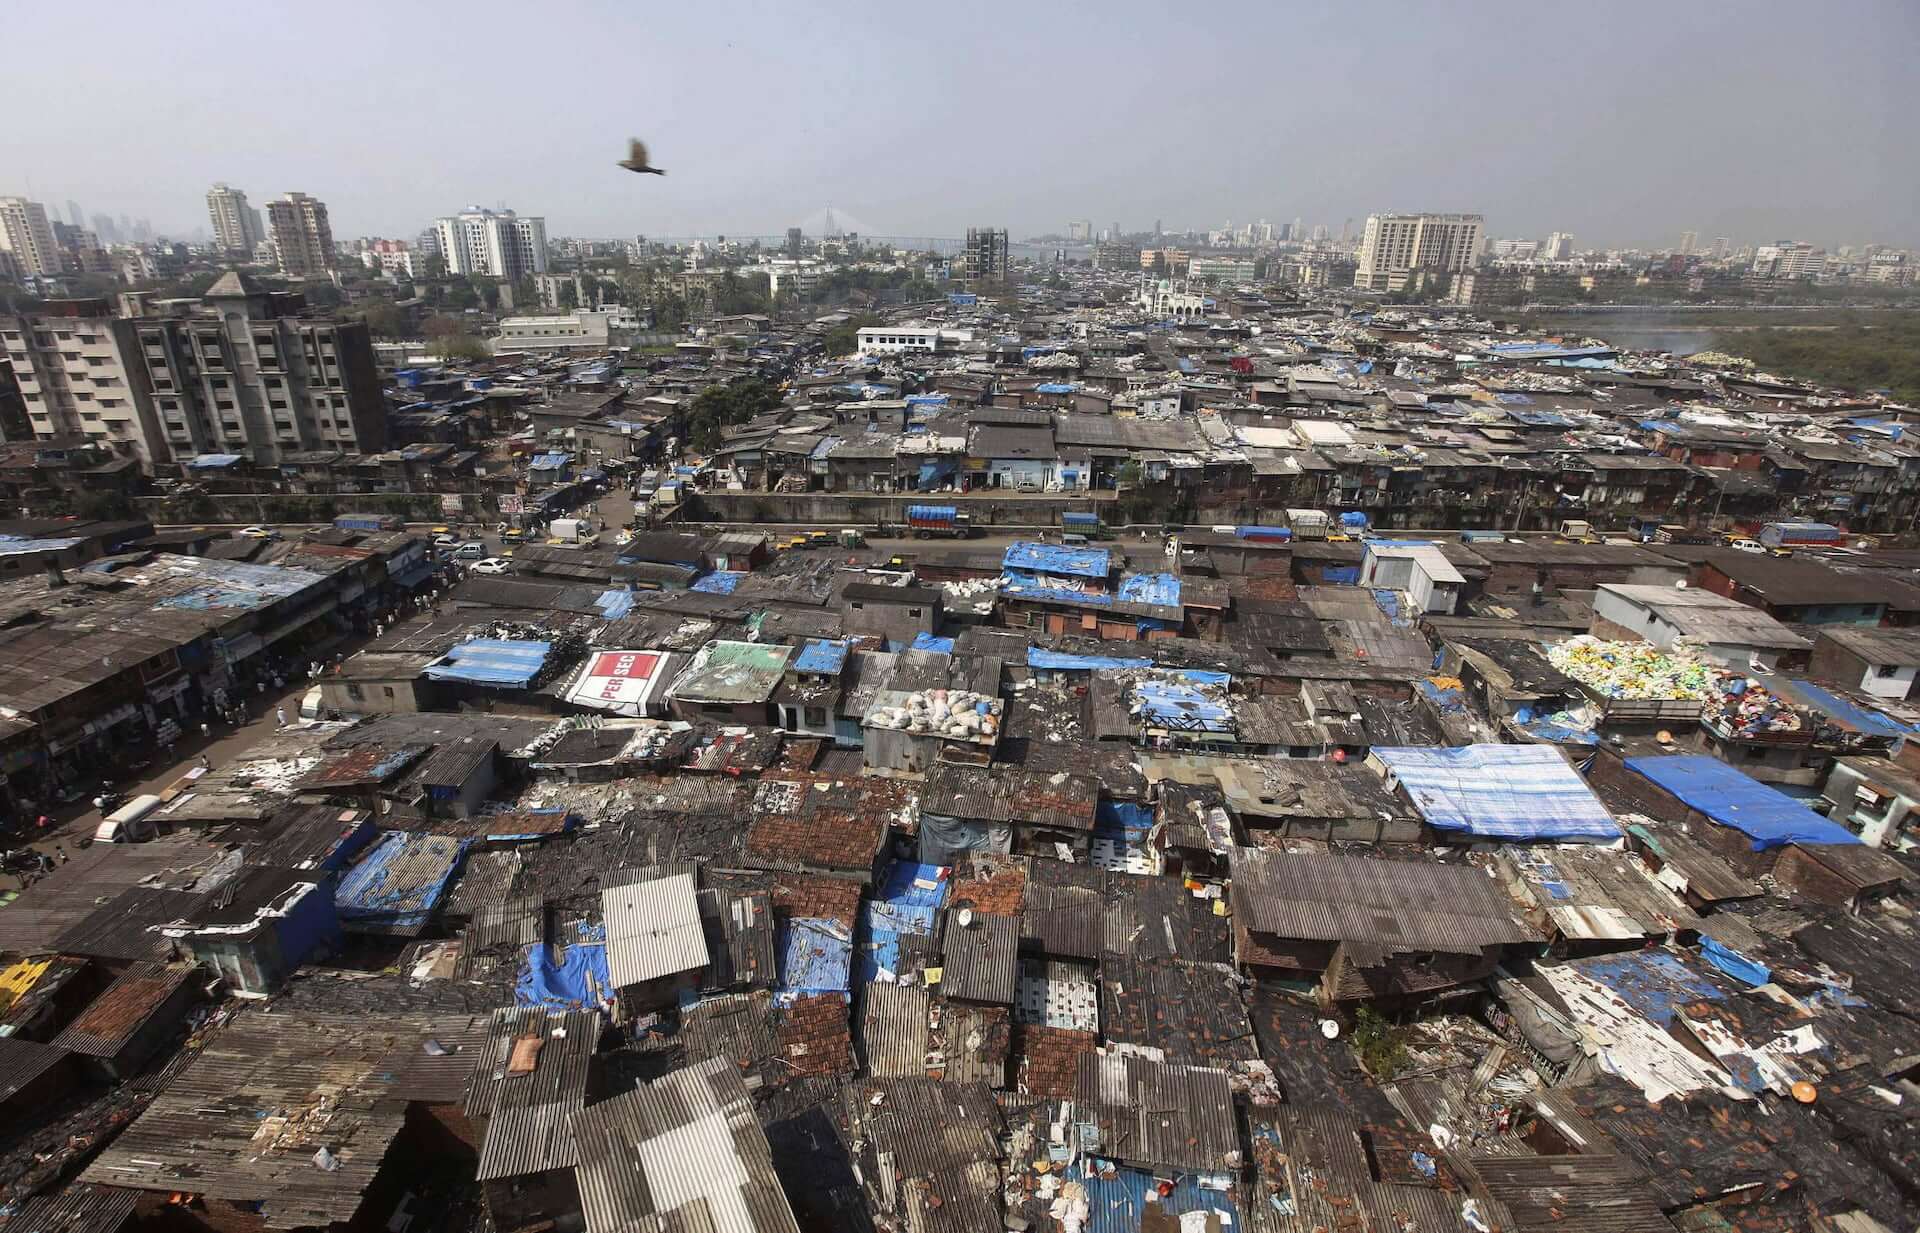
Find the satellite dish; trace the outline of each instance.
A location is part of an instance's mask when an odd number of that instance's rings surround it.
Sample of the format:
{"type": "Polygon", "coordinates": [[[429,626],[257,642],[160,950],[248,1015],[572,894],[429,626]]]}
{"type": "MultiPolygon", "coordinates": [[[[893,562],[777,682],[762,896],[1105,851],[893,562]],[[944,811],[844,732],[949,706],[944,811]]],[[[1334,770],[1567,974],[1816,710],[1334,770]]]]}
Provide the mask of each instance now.
{"type": "Polygon", "coordinates": [[[1812,1083],[1802,1080],[1794,1083],[1791,1088],[1792,1095],[1797,1102],[1804,1104],[1813,1104],[1817,1098],[1817,1089],[1812,1083]]]}
{"type": "Polygon", "coordinates": [[[1674,739],[1672,733],[1666,730],[1661,730],[1656,733],[1656,740],[1659,744],[1664,745],[1672,744],[1674,739]]]}
{"type": "Polygon", "coordinates": [[[1324,1038],[1331,1040],[1337,1039],[1340,1034],[1340,1025],[1335,1019],[1322,1019],[1319,1024],[1320,1031],[1324,1038]]]}
{"type": "Polygon", "coordinates": [[[973,910],[969,908],[963,907],[957,910],[956,918],[961,928],[971,928],[974,920],[973,910]]]}

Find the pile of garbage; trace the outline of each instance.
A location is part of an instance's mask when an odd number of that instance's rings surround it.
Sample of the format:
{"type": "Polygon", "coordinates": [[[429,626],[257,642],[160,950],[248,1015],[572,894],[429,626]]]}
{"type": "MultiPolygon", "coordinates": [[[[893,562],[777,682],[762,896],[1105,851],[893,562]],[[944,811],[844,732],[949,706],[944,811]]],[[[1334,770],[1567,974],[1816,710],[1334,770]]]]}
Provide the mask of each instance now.
{"type": "Polygon", "coordinates": [[[955,689],[933,689],[905,695],[902,705],[880,707],[869,715],[868,722],[878,727],[973,741],[992,741],[1001,723],[1002,702],[997,698],[972,691],[955,689]]]}
{"type": "Polygon", "coordinates": [[[1803,731],[1811,719],[1791,703],[1770,692],[1760,680],[1702,660],[1681,646],[1664,651],[1643,642],[1611,642],[1583,634],[1548,648],[1549,662],[1565,675],[1607,697],[1631,700],[1681,700],[1702,702],[1702,721],[1721,731],[1740,736],[1777,735],[1803,731]]]}
{"type": "Polygon", "coordinates": [[[1675,700],[1708,701],[1716,692],[1715,683],[1716,668],[1681,650],[1663,651],[1645,642],[1614,642],[1582,634],[1548,648],[1548,660],[1559,672],[1607,697],[1630,700],[1675,700]]]}

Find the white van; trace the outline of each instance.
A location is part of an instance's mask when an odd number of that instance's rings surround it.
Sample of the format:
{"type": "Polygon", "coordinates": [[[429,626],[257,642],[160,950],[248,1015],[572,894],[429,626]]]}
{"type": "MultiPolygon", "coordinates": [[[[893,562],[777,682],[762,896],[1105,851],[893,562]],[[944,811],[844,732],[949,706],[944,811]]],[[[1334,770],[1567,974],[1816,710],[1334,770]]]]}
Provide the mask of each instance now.
{"type": "Polygon", "coordinates": [[[139,842],[153,837],[157,829],[150,816],[164,803],[160,795],[144,794],[132,799],[101,821],[95,831],[94,841],[100,843],[139,842]]]}

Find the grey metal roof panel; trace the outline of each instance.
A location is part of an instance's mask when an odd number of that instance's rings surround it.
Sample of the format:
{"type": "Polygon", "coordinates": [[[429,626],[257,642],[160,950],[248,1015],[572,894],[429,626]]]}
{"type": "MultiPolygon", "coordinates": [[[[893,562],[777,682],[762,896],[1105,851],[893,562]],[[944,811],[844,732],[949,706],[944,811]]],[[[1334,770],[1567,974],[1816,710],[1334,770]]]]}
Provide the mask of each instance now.
{"type": "Polygon", "coordinates": [[[1144,1167],[1218,1171],[1228,1168],[1229,1154],[1239,1151],[1239,1138],[1228,1074],[1225,1070],[1160,1063],[1136,1055],[1087,1053],[1079,1059],[1075,1088],[1075,1100],[1093,1113],[1101,1132],[1101,1154],[1144,1167]]]}
{"type": "Polygon", "coordinates": [[[904,1178],[925,1177],[981,1161],[998,1161],[1001,1113],[992,1092],[983,1084],[950,1083],[923,1078],[891,1080],[869,1079],[849,1083],[842,1093],[846,1111],[858,1137],[867,1138],[884,1168],[889,1166],[904,1178]]]}
{"type": "Polygon", "coordinates": [[[117,1233],[132,1216],[141,1191],[113,1186],[74,1183],[55,1193],[37,1196],[24,1202],[3,1226],[10,1233],[117,1233]]]}
{"type": "Polygon", "coordinates": [[[795,1220],[773,1168],[770,1148],[738,1070],[724,1058],[715,1058],[675,1072],[631,1092],[579,1111],[572,1119],[580,1157],[575,1172],[589,1233],[637,1233],[641,1230],[685,1229],[702,1233],[798,1233],[795,1220]]]}
{"type": "Polygon", "coordinates": [[[878,981],[869,985],[865,992],[860,1044],[869,1074],[877,1079],[925,1077],[928,1042],[928,996],[925,986],[878,981]]]}
{"type": "Polygon", "coordinates": [[[39,1078],[49,1070],[65,1061],[69,1055],[65,1049],[12,1036],[0,1036],[0,1103],[4,1103],[39,1078]]]}
{"type": "Polygon", "coordinates": [[[1020,924],[1018,916],[974,913],[968,926],[960,925],[958,912],[948,914],[943,935],[943,975],[939,986],[946,996],[1010,1006],[1016,985],[1020,924]]]}
{"type": "Polygon", "coordinates": [[[490,1116],[499,1107],[533,1105],[571,1098],[577,1108],[584,1097],[590,1064],[600,1036],[601,1021],[597,1013],[586,1011],[548,1012],[540,1008],[505,1008],[495,1010],[487,1040],[478,1059],[464,1110],[471,1117],[490,1116]],[[536,1036],[543,1041],[531,1073],[513,1074],[509,1068],[516,1040],[536,1036]]]}
{"type": "Polygon", "coordinates": [[[685,971],[705,968],[710,960],[692,874],[678,875],[609,888],[601,891],[601,908],[607,932],[607,955],[610,975],[616,987],[622,988],[685,971]]]}
{"type": "Polygon", "coordinates": [[[1538,934],[1520,918],[1517,907],[1494,880],[1477,869],[1428,862],[1376,859],[1325,853],[1282,853],[1242,848],[1234,850],[1231,895],[1235,916],[1253,930],[1286,938],[1359,944],[1394,951],[1440,951],[1472,954],[1487,946],[1540,940],[1538,934]]]}
{"type": "Polygon", "coordinates": [[[422,1022],[351,1015],[303,1015],[244,1012],[208,1041],[206,1048],[82,1174],[82,1180],[163,1192],[187,1189],[204,1196],[258,1204],[266,1228],[304,1228],[352,1220],[404,1121],[406,1104],[393,1098],[396,1057],[419,1043],[427,1031],[422,1022]],[[340,1167],[329,1171],[314,1166],[315,1142],[294,1124],[325,1106],[329,1111],[326,1146],[340,1167]],[[290,1120],[273,1133],[262,1123],[261,1111],[290,1120]]]}

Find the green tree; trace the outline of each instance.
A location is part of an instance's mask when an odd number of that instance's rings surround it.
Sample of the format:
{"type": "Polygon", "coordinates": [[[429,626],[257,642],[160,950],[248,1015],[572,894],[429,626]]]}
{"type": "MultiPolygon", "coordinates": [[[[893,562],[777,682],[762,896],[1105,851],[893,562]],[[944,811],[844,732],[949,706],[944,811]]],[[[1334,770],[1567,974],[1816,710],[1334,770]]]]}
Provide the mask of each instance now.
{"type": "Polygon", "coordinates": [[[824,350],[829,357],[838,357],[852,354],[858,350],[858,330],[880,324],[880,319],[869,314],[852,318],[830,329],[824,337],[824,350]]]}
{"type": "Polygon", "coordinates": [[[704,452],[718,445],[726,429],[772,410],[780,405],[781,397],[778,388],[759,379],[745,378],[722,385],[711,386],[697,394],[689,411],[688,420],[689,438],[694,448],[704,452]]]}
{"type": "Polygon", "coordinates": [[[340,289],[330,282],[314,282],[301,285],[300,289],[308,304],[313,307],[322,309],[335,308],[342,304],[345,298],[340,289]]]}
{"type": "Polygon", "coordinates": [[[484,340],[476,336],[462,319],[445,315],[434,315],[424,323],[423,332],[428,342],[429,353],[441,359],[482,359],[491,353],[484,340]]]}
{"type": "Polygon", "coordinates": [[[405,314],[394,304],[388,301],[377,300],[367,302],[360,312],[361,319],[367,324],[370,333],[376,337],[395,339],[404,337],[406,328],[405,314]]]}

